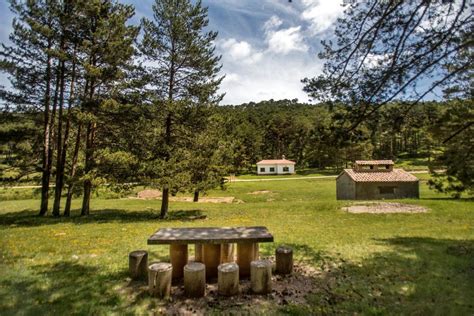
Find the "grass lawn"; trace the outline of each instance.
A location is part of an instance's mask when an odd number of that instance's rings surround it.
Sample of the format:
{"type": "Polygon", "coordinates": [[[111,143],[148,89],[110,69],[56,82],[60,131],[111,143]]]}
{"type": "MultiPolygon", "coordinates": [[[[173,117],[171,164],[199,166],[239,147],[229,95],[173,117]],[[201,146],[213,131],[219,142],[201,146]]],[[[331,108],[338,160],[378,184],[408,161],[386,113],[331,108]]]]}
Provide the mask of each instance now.
{"type": "MultiPolygon", "coordinates": [[[[2,200],[0,206],[0,315],[85,314],[141,314],[151,312],[163,303],[146,295],[131,296],[127,290],[128,252],[138,249],[148,249],[151,259],[167,260],[167,246],[147,246],[146,241],[148,236],[161,227],[264,225],[275,235],[275,244],[261,244],[262,255],[272,255],[278,243],[293,246],[297,260],[304,260],[322,272],[314,284],[314,293],[308,297],[309,305],[289,305],[282,309],[266,306],[265,312],[300,314],[355,314],[474,315],[474,201],[467,199],[456,200],[434,193],[422,184],[420,200],[404,201],[429,207],[429,213],[407,214],[348,214],[339,209],[348,202],[335,201],[335,179],[307,179],[296,181],[245,182],[231,184],[226,191],[211,192],[209,196],[233,196],[245,202],[240,204],[171,203],[170,219],[164,220],[156,219],[161,202],[156,200],[108,199],[95,198],[92,202],[92,215],[84,219],[78,216],[79,200],[74,201],[75,211],[70,219],[35,218],[39,201],[32,199],[2,200]],[[185,217],[199,213],[207,215],[207,219],[188,221],[185,217]],[[259,190],[268,190],[272,193],[255,195],[247,194],[259,190]]],[[[254,305],[237,310],[247,309],[251,313],[261,313],[254,305]]]]}

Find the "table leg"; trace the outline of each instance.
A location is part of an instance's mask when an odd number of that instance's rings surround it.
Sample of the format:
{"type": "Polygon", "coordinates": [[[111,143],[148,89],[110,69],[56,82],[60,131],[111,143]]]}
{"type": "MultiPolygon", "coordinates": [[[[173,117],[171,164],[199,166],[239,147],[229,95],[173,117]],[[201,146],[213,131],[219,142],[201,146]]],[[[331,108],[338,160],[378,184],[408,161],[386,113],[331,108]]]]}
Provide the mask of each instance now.
{"type": "Polygon", "coordinates": [[[230,243],[223,243],[222,245],[221,243],[220,258],[220,263],[227,263],[234,262],[234,245],[230,243]]]}
{"type": "Polygon", "coordinates": [[[240,277],[248,277],[250,274],[250,262],[256,260],[258,256],[258,243],[237,243],[237,262],[239,269],[240,277]]]}
{"type": "Polygon", "coordinates": [[[220,255],[221,245],[219,244],[204,244],[203,247],[203,263],[205,264],[206,270],[206,278],[210,278],[217,277],[217,268],[220,262],[220,255]]]}
{"type": "Polygon", "coordinates": [[[172,266],[172,275],[173,279],[180,278],[184,277],[183,276],[183,269],[186,264],[187,264],[188,258],[188,245],[186,244],[171,244],[170,247],[170,259],[172,266]]]}
{"type": "Polygon", "coordinates": [[[197,262],[203,262],[203,245],[201,244],[195,244],[195,257],[194,261],[197,262]]]}

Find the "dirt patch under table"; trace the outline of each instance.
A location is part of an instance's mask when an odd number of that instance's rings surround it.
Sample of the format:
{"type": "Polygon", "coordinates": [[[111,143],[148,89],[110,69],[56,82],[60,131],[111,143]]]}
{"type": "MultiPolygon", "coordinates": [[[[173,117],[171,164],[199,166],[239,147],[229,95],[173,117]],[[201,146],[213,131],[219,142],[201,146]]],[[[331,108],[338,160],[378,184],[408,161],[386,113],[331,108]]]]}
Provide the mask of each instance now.
{"type": "Polygon", "coordinates": [[[425,207],[417,205],[408,204],[393,202],[363,202],[359,203],[356,203],[352,205],[341,208],[350,213],[370,213],[375,214],[398,213],[424,213],[428,211],[425,207]]]}
{"type": "MultiPolygon", "coordinates": [[[[182,282],[177,284],[173,284],[171,289],[172,295],[170,301],[164,301],[157,299],[152,299],[154,304],[149,305],[149,312],[161,315],[204,315],[210,312],[219,314],[221,312],[228,314],[248,314],[255,315],[267,311],[290,304],[307,305],[307,296],[315,292],[315,281],[320,273],[317,269],[303,263],[295,262],[292,275],[272,275],[272,293],[265,295],[255,295],[251,293],[250,284],[250,280],[246,279],[240,280],[240,294],[232,297],[224,297],[219,295],[217,290],[217,280],[212,280],[206,284],[206,295],[202,298],[192,299],[185,296],[182,282]]],[[[146,282],[132,281],[117,290],[127,295],[132,301],[137,300],[141,297],[148,296],[146,282]]]]}

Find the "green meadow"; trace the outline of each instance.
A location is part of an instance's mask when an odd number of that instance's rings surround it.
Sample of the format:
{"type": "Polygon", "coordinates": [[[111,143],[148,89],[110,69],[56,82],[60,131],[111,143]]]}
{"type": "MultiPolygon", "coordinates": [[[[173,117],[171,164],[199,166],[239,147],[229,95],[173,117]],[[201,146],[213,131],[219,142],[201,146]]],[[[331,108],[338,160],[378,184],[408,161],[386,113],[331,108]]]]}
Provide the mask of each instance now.
{"type": "Polygon", "coordinates": [[[0,315],[121,314],[151,314],[164,303],[145,294],[135,296],[128,286],[128,252],[142,248],[149,251],[150,260],[168,260],[167,246],[147,246],[147,237],[161,227],[227,226],[264,225],[275,236],[275,243],[260,244],[262,256],[271,256],[279,243],[293,247],[296,259],[312,266],[319,271],[313,285],[315,291],[307,297],[307,304],[283,306],[243,307],[240,312],[258,313],[321,314],[474,315],[474,201],[470,199],[455,199],[430,191],[424,183],[428,175],[421,175],[421,199],[402,201],[427,207],[428,213],[406,214],[350,214],[340,209],[349,203],[335,200],[335,179],[301,179],[294,181],[238,182],[230,184],[226,190],[209,192],[208,197],[234,196],[240,203],[224,204],[172,202],[169,217],[165,220],[157,219],[161,201],[110,197],[101,193],[93,199],[91,216],[79,217],[80,200],[74,200],[75,210],[70,218],[36,217],[39,201],[28,188],[14,195],[11,188],[0,190],[0,315]],[[191,220],[196,215],[206,215],[205,219],[191,220]],[[260,190],[270,191],[263,194],[248,194],[260,190]]]}

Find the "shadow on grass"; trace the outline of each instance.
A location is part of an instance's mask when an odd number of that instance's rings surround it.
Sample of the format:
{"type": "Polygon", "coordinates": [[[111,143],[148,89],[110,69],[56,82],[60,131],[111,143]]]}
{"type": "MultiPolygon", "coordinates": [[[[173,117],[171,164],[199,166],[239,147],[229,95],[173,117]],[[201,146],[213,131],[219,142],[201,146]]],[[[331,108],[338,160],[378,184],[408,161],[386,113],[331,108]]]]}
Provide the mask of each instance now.
{"type": "Polygon", "coordinates": [[[282,310],[290,314],[372,314],[383,315],[387,314],[450,315],[470,315],[474,313],[474,304],[472,300],[474,296],[474,240],[457,240],[416,237],[399,237],[395,238],[376,240],[382,245],[389,246],[392,251],[382,252],[359,262],[348,262],[341,258],[330,258],[303,245],[293,245],[295,252],[305,251],[304,257],[314,258],[313,266],[322,268],[320,276],[315,281],[315,292],[308,299],[309,307],[290,305],[282,310]]]}
{"type": "Polygon", "coordinates": [[[154,221],[190,221],[204,219],[206,215],[203,215],[201,210],[183,210],[169,211],[168,216],[164,219],[159,219],[159,212],[146,210],[140,211],[130,211],[118,209],[104,209],[102,210],[92,211],[90,215],[86,216],[80,216],[77,210],[73,212],[72,216],[68,217],[60,217],[58,218],[49,216],[43,217],[39,217],[37,211],[31,210],[26,210],[15,212],[6,213],[0,215],[0,226],[32,226],[51,225],[61,223],[70,223],[79,224],[96,223],[119,222],[131,222],[154,221]]]}
{"type": "Polygon", "coordinates": [[[98,266],[90,266],[68,261],[61,261],[53,264],[33,266],[28,274],[22,274],[18,276],[10,275],[10,278],[1,281],[1,288],[6,289],[0,300],[0,306],[2,306],[2,315],[92,315],[107,314],[130,308],[131,303],[121,292],[121,284],[127,284],[127,271],[112,272],[103,272],[98,266]]]}

